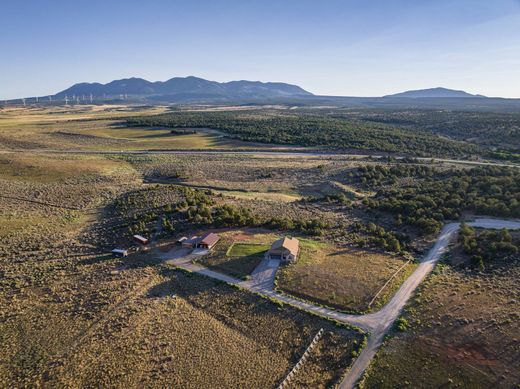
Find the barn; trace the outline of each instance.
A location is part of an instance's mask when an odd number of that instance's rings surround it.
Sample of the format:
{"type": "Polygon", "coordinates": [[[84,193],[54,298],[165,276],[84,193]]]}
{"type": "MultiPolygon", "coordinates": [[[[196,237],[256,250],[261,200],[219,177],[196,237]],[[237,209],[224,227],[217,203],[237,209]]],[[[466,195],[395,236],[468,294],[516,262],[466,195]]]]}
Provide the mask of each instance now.
{"type": "Polygon", "coordinates": [[[149,243],[149,239],[146,238],[140,235],[133,235],[133,240],[143,245],[147,245],[149,243]]]}
{"type": "Polygon", "coordinates": [[[295,261],[299,252],[299,242],[296,238],[284,237],[273,243],[267,255],[268,259],[275,259],[280,260],[284,263],[295,261]]]}
{"type": "Polygon", "coordinates": [[[218,242],[220,240],[220,236],[214,233],[208,233],[204,235],[203,235],[197,245],[198,248],[210,249],[214,247],[218,242]]]}

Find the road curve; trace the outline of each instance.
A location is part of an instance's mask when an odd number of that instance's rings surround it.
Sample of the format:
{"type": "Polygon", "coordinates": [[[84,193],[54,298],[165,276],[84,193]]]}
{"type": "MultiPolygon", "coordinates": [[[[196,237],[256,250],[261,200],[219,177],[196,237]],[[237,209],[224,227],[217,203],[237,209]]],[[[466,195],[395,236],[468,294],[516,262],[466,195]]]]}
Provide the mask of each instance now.
{"type": "MultiPolygon", "coordinates": [[[[346,314],[312,304],[278,292],[272,289],[271,282],[267,283],[261,278],[259,283],[254,279],[243,281],[211,270],[192,262],[193,256],[189,255],[177,258],[169,258],[168,252],[162,257],[166,262],[193,272],[239,286],[262,295],[312,313],[358,327],[370,333],[367,344],[353,364],[338,388],[345,389],[351,389],[362,377],[382,343],[385,335],[386,335],[417,287],[432,270],[437,262],[448,249],[451,241],[460,228],[460,223],[449,223],[444,226],[436,242],[419,264],[413,273],[406,279],[390,301],[378,312],[362,315],[346,314]]],[[[468,222],[468,226],[492,229],[520,229],[520,221],[514,220],[505,220],[485,218],[479,218],[472,222],[468,222]]]]}
{"type": "MultiPolygon", "coordinates": [[[[378,312],[361,316],[357,319],[364,323],[364,328],[370,327],[372,330],[366,346],[355,361],[344,379],[338,387],[342,389],[350,389],[354,387],[370,364],[378,349],[381,345],[385,335],[399,315],[412,294],[422,281],[433,269],[436,263],[447,250],[450,242],[460,227],[460,223],[451,223],[444,226],[441,231],[440,235],[435,244],[429,251],[412,274],[402,285],[388,304],[378,312]]],[[[520,229],[520,221],[479,218],[472,222],[466,223],[470,226],[492,229],[520,229]]]]}
{"type": "MultiPolygon", "coordinates": [[[[444,226],[436,242],[419,264],[413,273],[406,279],[390,301],[378,312],[362,315],[346,314],[312,304],[275,291],[264,282],[255,282],[255,279],[244,281],[211,270],[192,262],[194,255],[188,255],[175,258],[170,258],[168,253],[163,255],[162,259],[171,264],[199,274],[233,284],[273,299],[312,313],[358,327],[370,333],[367,344],[353,364],[338,388],[345,389],[352,389],[362,377],[382,343],[385,335],[386,335],[417,287],[432,270],[437,262],[448,249],[451,241],[460,228],[460,223],[449,223],[444,226]]],[[[485,218],[479,218],[472,222],[468,222],[468,226],[492,229],[520,229],[520,221],[514,220],[505,220],[485,218]]]]}

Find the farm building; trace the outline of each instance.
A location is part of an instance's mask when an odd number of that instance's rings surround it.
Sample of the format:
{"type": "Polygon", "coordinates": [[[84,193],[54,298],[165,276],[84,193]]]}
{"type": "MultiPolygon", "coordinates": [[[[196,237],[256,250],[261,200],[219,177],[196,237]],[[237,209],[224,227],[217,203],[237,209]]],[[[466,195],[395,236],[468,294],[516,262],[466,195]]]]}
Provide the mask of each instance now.
{"type": "Polygon", "coordinates": [[[147,245],[149,243],[149,239],[146,238],[140,235],[133,235],[133,240],[143,245],[147,245]]]}
{"type": "Polygon", "coordinates": [[[178,240],[183,248],[197,248],[210,249],[215,246],[216,243],[220,240],[220,236],[216,234],[212,233],[208,233],[200,237],[198,236],[194,236],[188,239],[184,237],[178,240]]]}
{"type": "Polygon", "coordinates": [[[120,257],[124,257],[128,256],[128,250],[120,249],[114,249],[110,252],[116,256],[120,257]]]}
{"type": "Polygon", "coordinates": [[[197,247],[200,248],[210,249],[215,246],[218,241],[220,240],[220,236],[216,234],[212,233],[208,233],[203,236],[202,236],[200,241],[198,242],[197,247]]]}
{"type": "Polygon", "coordinates": [[[184,248],[194,248],[198,246],[196,245],[200,242],[201,238],[197,236],[190,237],[192,238],[182,240],[181,246],[184,248]]]}
{"type": "Polygon", "coordinates": [[[180,238],[175,242],[178,245],[182,246],[183,242],[185,242],[188,238],[184,236],[180,238]]]}
{"type": "Polygon", "coordinates": [[[284,262],[290,262],[295,261],[299,252],[299,241],[295,238],[283,237],[273,243],[267,255],[268,259],[278,259],[284,262]]]}

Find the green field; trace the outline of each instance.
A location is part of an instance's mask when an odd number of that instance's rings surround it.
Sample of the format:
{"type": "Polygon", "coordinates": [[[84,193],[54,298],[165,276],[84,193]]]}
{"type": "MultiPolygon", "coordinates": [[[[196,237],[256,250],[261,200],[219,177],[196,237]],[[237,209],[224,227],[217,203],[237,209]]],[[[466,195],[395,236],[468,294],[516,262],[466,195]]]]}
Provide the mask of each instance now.
{"type": "Polygon", "coordinates": [[[269,249],[269,245],[259,244],[255,244],[247,243],[249,244],[239,243],[234,243],[228,250],[227,255],[230,257],[244,257],[261,256],[269,249]]]}
{"type": "Polygon", "coordinates": [[[264,254],[269,248],[272,242],[277,239],[277,235],[261,230],[252,232],[239,230],[232,230],[221,233],[221,239],[210,254],[200,259],[201,264],[214,270],[239,278],[244,278],[250,275],[263,259],[264,254]]]}

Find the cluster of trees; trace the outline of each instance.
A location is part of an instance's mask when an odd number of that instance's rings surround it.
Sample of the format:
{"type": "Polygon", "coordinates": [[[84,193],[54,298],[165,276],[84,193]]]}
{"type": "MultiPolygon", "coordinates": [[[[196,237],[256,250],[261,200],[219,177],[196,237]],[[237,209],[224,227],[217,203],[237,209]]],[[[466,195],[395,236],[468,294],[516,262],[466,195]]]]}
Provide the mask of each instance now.
{"type": "Polygon", "coordinates": [[[326,147],[344,149],[348,148],[407,153],[413,155],[456,155],[476,153],[479,149],[465,143],[442,138],[432,134],[417,131],[358,120],[331,118],[324,114],[308,113],[288,113],[273,111],[263,113],[242,111],[240,112],[177,112],[158,115],[132,118],[127,120],[128,125],[151,126],[164,126],[176,128],[208,128],[217,129],[227,133],[231,136],[241,140],[268,143],[326,147]]]}
{"type": "Polygon", "coordinates": [[[177,209],[182,210],[188,207],[194,207],[211,206],[215,204],[213,196],[213,192],[210,190],[204,190],[187,187],[181,187],[181,191],[184,198],[176,205],[177,209]]]}
{"type": "Polygon", "coordinates": [[[322,220],[318,219],[300,220],[295,220],[287,218],[271,218],[264,223],[265,226],[273,229],[288,230],[295,230],[312,235],[316,235],[318,236],[323,234],[325,229],[329,227],[327,223],[322,220]]]}
{"type": "Polygon", "coordinates": [[[249,209],[228,204],[224,204],[211,208],[205,205],[189,207],[186,214],[187,219],[191,222],[196,224],[211,225],[218,227],[262,226],[273,229],[288,230],[298,231],[312,235],[321,235],[326,227],[328,227],[326,223],[319,219],[301,220],[295,220],[287,218],[280,218],[262,219],[252,213],[249,209]]]}
{"type": "Polygon", "coordinates": [[[416,179],[433,177],[436,171],[435,169],[427,165],[411,164],[397,164],[392,166],[378,165],[365,165],[360,167],[355,171],[348,172],[348,178],[355,179],[363,186],[372,189],[384,185],[393,185],[401,178],[405,178],[412,177],[416,179]]]}
{"type": "Polygon", "coordinates": [[[349,205],[353,202],[343,193],[337,193],[335,194],[329,194],[323,197],[322,200],[323,200],[330,203],[338,203],[342,205],[349,205]]]}
{"type": "Polygon", "coordinates": [[[465,253],[469,255],[473,264],[482,270],[485,268],[485,264],[493,261],[497,259],[506,257],[510,255],[518,253],[520,245],[520,240],[514,241],[510,233],[505,229],[497,231],[493,231],[487,230],[479,233],[474,229],[463,223],[459,232],[459,242],[462,246],[465,253]]]}
{"type": "MultiPolygon", "coordinates": [[[[453,139],[468,141],[475,143],[484,148],[489,149],[499,148],[520,153],[520,114],[514,113],[468,112],[441,110],[365,110],[346,115],[340,115],[373,123],[382,123],[400,127],[412,128],[417,131],[449,137],[453,139]]],[[[502,156],[506,156],[505,152],[502,156]]]]}
{"type": "Polygon", "coordinates": [[[398,253],[402,252],[408,245],[410,241],[409,237],[403,234],[400,234],[385,230],[386,229],[371,222],[366,224],[359,222],[353,223],[353,232],[361,232],[369,236],[369,238],[360,238],[356,241],[359,247],[363,247],[367,244],[373,244],[374,246],[382,248],[387,251],[398,253]]]}
{"type": "MultiPolygon", "coordinates": [[[[362,201],[369,209],[382,211],[394,214],[396,225],[405,224],[415,226],[422,232],[426,234],[438,233],[445,220],[457,220],[465,210],[483,215],[489,215],[505,217],[520,217],[520,171],[516,169],[497,167],[478,167],[465,170],[459,170],[437,171],[433,176],[419,180],[415,180],[411,183],[403,186],[385,187],[379,190],[375,198],[367,198],[362,201]]],[[[361,178],[363,173],[359,171],[361,178]]]]}

